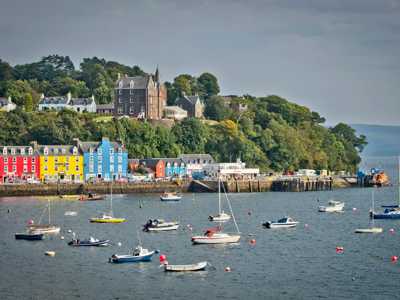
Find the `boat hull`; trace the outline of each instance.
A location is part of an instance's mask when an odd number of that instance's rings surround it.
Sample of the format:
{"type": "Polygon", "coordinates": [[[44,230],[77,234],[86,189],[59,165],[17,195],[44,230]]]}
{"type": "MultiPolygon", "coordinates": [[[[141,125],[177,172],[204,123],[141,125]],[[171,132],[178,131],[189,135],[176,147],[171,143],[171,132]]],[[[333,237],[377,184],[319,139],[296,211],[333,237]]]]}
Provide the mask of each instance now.
{"type": "Polygon", "coordinates": [[[34,234],[58,234],[60,231],[60,227],[54,226],[46,227],[34,226],[30,226],[29,228],[28,226],[29,231],[34,234]]]}
{"type": "Polygon", "coordinates": [[[152,257],[155,252],[156,251],[153,251],[145,255],[140,256],[124,255],[112,255],[110,259],[109,258],[109,262],[114,263],[128,263],[143,262],[147,262],[152,260],[152,257]]]}
{"type": "Polygon", "coordinates": [[[162,201],[166,201],[166,202],[170,201],[174,202],[172,201],[180,201],[182,197],[179,196],[167,197],[160,196],[160,200],[162,201]]]}
{"type": "Polygon", "coordinates": [[[167,272],[187,272],[200,271],[205,269],[208,263],[205,260],[204,262],[200,262],[196,264],[186,265],[170,265],[168,264],[164,265],[164,270],[167,272]]]}
{"type": "Polygon", "coordinates": [[[400,213],[396,213],[398,214],[374,214],[371,216],[375,219],[400,219],[400,213]]]}
{"type": "Polygon", "coordinates": [[[91,218],[90,221],[92,223],[122,223],[126,221],[126,219],[124,218],[115,218],[109,219],[95,218],[91,218]]]}
{"type": "Polygon", "coordinates": [[[192,243],[195,244],[219,244],[238,243],[240,240],[240,235],[231,235],[227,237],[219,237],[197,236],[193,236],[192,239],[192,243]]]}
{"type": "Polygon", "coordinates": [[[382,233],[383,231],[383,229],[378,227],[374,227],[370,228],[359,228],[355,230],[355,233],[382,233]]]}
{"type": "Polygon", "coordinates": [[[108,240],[101,240],[99,241],[94,242],[86,241],[81,241],[78,243],[75,241],[71,241],[67,244],[70,246],[77,247],[81,247],[81,246],[85,247],[90,246],[98,246],[96,247],[102,246],[106,246],[108,245],[110,241],[108,240]]]}
{"type": "Polygon", "coordinates": [[[173,225],[171,226],[155,227],[149,227],[144,230],[146,231],[153,232],[164,231],[168,231],[177,230],[179,227],[179,225],[173,225]]]}
{"type": "Polygon", "coordinates": [[[20,240],[31,240],[29,241],[36,240],[43,240],[44,233],[16,233],[15,235],[15,239],[20,240]]]}
{"type": "Polygon", "coordinates": [[[229,216],[209,216],[209,220],[213,222],[226,222],[230,220],[232,218],[229,216]]]}
{"type": "Polygon", "coordinates": [[[267,222],[263,224],[263,226],[270,229],[281,228],[292,228],[297,226],[298,222],[284,223],[279,223],[267,222]]]}

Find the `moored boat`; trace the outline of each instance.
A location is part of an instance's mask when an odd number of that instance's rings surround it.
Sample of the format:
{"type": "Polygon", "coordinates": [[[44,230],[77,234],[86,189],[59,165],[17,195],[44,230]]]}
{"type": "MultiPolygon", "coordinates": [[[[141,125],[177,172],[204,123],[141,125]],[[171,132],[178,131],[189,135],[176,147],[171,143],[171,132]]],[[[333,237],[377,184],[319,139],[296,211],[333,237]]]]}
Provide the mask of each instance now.
{"type": "Polygon", "coordinates": [[[203,234],[205,235],[193,236],[191,239],[192,243],[195,244],[219,244],[238,243],[240,240],[240,235],[238,234],[232,234],[221,232],[220,228],[210,228],[203,234]]]}
{"type": "Polygon", "coordinates": [[[319,206],[318,211],[321,212],[342,212],[344,208],[345,203],[343,202],[332,200],[328,202],[328,206],[319,206]]]}
{"type": "Polygon", "coordinates": [[[230,220],[231,218],[231,216],[223,211],[222,212],[218,214],[213,216],[209,216],[209,220],[215,222],[225,222],[230,220]]]}
{"type": "MultiPolygon", "coordinates": [[[[355,231],[355,233],[382,233],[383,231],[384,230],[380,227],[375,227],[374,218],[372,218],[372,226],[368,228],[357,228],[355,231]]],[[[374,188],[372,191],[372,201],[371,211],[373,214],[374,210],[374,188]]]]}
{"type": "Polygon", "coordinates": [[[145,225],[143,227],[143,231],[164,231],[177,230],[179,227],[179,222],[174,221],[170,222],[166,222],[165,220],[161,219],[149,219],[145,225]]]}
{"type": "Polygon", "coordinates": [[[114,254],[109,258],[109,262],[116,263],[139,262],[151,261],[152,257],[155,252],[156,251],[150,251],[147,249],[140,247],[142,246],[137,246],[133,251],[133,253],[128,255],[124,255],[114,254]]]}
{"type": "Polygon", "coordinates": [[[43,233],[32,233],[28,232],[26,233],[16,233],[15,235],[15,239],[20,240],[42,240],[44,235],[43,233]]]}
{"type": "Polygon", "coordinates": [[[160,200],[163,201],[177,201],[181,200],[182,196],[179,195],[175,192],[167,192],[163,193],[160,197],[160,200]]]}
{"type": "Polygon", "coordinates": [[[199,271],[204,270],[207,266],[207,261],[203,261],[198,263],[185,265],[176,265],[164,264],[164,270],[168,272],[188,272],[199,271]]]}
{"type": "Polygon", "coordinates": [[[387,208],[381,213],[376,213],[373,211],[370,212],[370,217],[374,219],[400,219],[400,208],[387,208]]]}
{"type": "Polygon", "coordinates": [[[73,246],[77,247],[82,246],[108,246],[110,241],[108,240],[101,240],[90,237],[88,240],[84,240],[76,239],[75,238],[69,242],[68,243],[69,246],[73,246]]]}
{"type": "Polygon", "coordinates": [[[113,216],[113,203],[112,188],[112,184],[111,182],[110,193],[110,210],[109,214],[103,213],[101,216],[97,217],[90,218],[89,221],[92,223],[122,223],[126,221],[126,219],[124,218],[117,218],[113,216]]]}
{"type": "Polygon", "coordinates": [[[290,217],[284,217],[275,222],[272,221],[268,221],[264,223],[263,222],[263,226],[267,228],[289,228],[296,227],[299,222],[298,222],[294,220],[290,217]]]}
{"type": "Polygon", "coordinates": [[[81,195],[79,199],[81,201],[93,201],[104,200],[104,196],[103,195],[99,195],[91,193],[86,194],[88,195],[81,195]]]}
{"type": "Polygon", "coordinates": [[[29,232],[33,234],[56,234],[60,232],[60,227],[53,225],[29,225],[28,228],[29,232]]]}

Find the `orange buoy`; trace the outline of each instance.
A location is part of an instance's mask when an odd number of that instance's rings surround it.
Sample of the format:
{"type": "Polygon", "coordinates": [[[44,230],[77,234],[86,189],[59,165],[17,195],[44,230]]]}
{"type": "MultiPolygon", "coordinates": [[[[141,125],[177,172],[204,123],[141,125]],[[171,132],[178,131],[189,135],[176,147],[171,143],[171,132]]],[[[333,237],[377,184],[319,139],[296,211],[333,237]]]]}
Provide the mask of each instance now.
{"type": "Polygon", "coordinates": [[[225,272],[231,272],[231,268],[228,266],[226,267],[225,268],[225,272]]]}
{"type": "Polygon", "coordinates": [[[398,260],[398,256],[395,256],[395,255],[391,257],[391,261],[393,262],[397,262],[398,260]]]}

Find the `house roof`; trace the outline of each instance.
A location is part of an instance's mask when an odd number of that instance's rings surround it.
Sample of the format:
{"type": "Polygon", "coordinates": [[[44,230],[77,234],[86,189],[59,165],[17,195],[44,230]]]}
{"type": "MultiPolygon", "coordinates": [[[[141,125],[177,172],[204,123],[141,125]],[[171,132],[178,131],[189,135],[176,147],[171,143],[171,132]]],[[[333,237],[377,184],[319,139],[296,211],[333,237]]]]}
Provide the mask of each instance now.
{"type": "Polygon", "coordinates": [[[182,159],[185,163],[190,163],[191,161],[200,159],[202,161],[206,160],[207,161],[211,161],[211,163],[214,163],[214,158],[209,154],[182,154],[178,156],[180,157],[178,158],[182,159]]]}
{"type": "Polygon", "coordinates": [[[40,153],[31,146],[1,146],[0,147],[0,156],[4,156],[4,152],[3,151],[5,147],[6,147],[7,151],[7,154],[5,155],[30,155],[29,152],[30,147],[34,153],[31,155],[37,155],[40,153]],[[13,152],[14,152],[14,154],[10,154],[13,152]],[[23,153],[25,154],[22,154],[23,153]]]}
{"type": "Polygon", "coordinates": [[[132,77],[123,77],[116,81],[116,89],[126,88],[127,89],[131,89],[131,82],[133,82],[133,85],[132,89],[146,89],[150,76],[136,76],[132,77]],[[122,87],[121,85],[122,82],[122,87]]]}
{"type": "Polygon", "coordinates": [[[68,97],[60,96],[57,96],[53,97],[44,97],[44,98],[40,100],[39,105],[44,105],[48,104],[57,105],[67,105],[69,102],[68,97]]]}
{"type": "MultiPolygon", "coordinates": [[[[89,152],[91,147],[94,151],[95,150],[100,146],[101,142],[102,141],[98,142],[88,141],[90,142],[79,142],[79,146],[82,151],[85,152],[89,152]]],[[[117,150],[121,147],[124,148],[123,145],[117,142],[110,142],[110,145],[113,147],[114,151],[119,151],[117,150]]]]}
{"type": "Polygon", "coordinates": [[[189,102],[191,105],[195,105],[198,102],[202,103],[202,102],[199,96],[197,95],[190,96],[184,95],[180,97],[179,97],[176,102],[183,101],[189,102]]]}
{"type": "Polygon", "coordinates": [[[109,103],[107,104],[99,104],[95,107],[97,107],[97,109],[101,110],[101,109],[105,110],[103,109],[114,109],[114,103],[109,103]]]}
{"type": "Polygon", "coordinates": [[[165,106],[164,109],[166,111],[175,112],[173,113],[187,114],[187,111],[178,106],[165,106]]]}
{"type": "Polygon", "coordinates": [[[70,105],[74,106],[75,105],[83,106],[92,105],[94,103],[94,99],[91,97],[89,98],[72,98],[70,102],[70,105]]]}
{"type": "MultiPolygon", "coordinates": [[[[38,145],[38,150],[41,155],[45,154],[44,153],[45,148],[47,147],[48,151],[48,155],[70,155],[74,154],[73,151],[74,147],[76,147],[77,146],[69,145],[38,145]]],[[[77,148],[78,152],[76,153],[79,153],[79,148],[77,148]]]]}
{"type": "Polygon", "coordinates": [[[146,167],[154,168],[160,161],[164,162],[163,161],[162,159],[154,158],[150,158],[148,159],[141,159],[140,158],[139,163],[144,165],[146,167]]]}

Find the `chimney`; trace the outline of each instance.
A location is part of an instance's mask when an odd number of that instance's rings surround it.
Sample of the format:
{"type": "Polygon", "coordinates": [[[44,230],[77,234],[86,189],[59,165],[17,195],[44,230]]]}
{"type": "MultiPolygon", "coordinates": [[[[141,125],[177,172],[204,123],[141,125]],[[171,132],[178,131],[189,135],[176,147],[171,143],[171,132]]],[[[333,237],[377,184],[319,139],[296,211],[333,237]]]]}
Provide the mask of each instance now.
{"type": "Polygon", "coordinates": [[[73,145],[77,147],[81,146],[80,145],[80,141],[79,138],[73,138],[73,145]]]}

